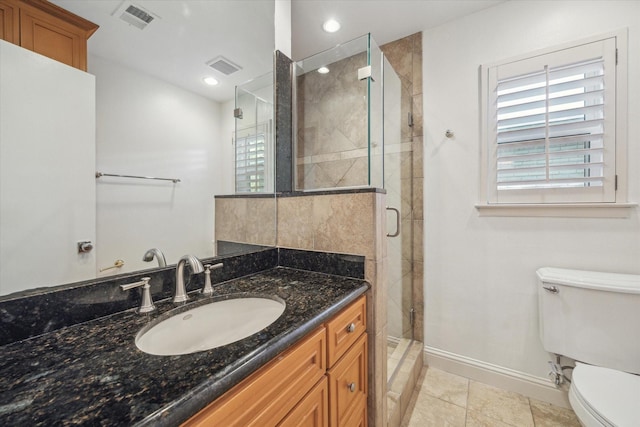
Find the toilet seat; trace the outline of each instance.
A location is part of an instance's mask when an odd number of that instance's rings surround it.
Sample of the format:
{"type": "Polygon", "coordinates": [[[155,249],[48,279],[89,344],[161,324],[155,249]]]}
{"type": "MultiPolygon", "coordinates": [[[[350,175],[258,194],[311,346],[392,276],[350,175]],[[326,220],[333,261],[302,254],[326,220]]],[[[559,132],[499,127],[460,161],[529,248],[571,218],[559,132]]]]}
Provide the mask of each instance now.
{"type": "Polygon", "coordinates": [[[572,380],[569,396],[571,404],[580,421],[587,426],[628,427],[637,426],[640,419],[640,376],[601,367],[577,363],[573,371],[572,380]]]}

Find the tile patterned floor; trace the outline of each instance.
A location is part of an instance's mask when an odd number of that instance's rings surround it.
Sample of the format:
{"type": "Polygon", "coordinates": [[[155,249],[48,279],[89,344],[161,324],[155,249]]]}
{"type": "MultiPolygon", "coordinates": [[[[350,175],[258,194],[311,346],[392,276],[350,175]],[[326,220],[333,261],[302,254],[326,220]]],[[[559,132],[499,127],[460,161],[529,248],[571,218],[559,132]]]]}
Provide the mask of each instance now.
{"type": "Polygon", "coordinates": [[[528,398],[516,393],[500,389],[433,368],[424,368],[417,383],[416,388],[402,423],[402,427],[568,427],[581,427],[572,410],[551,405],[547,403],[528,398]]]}

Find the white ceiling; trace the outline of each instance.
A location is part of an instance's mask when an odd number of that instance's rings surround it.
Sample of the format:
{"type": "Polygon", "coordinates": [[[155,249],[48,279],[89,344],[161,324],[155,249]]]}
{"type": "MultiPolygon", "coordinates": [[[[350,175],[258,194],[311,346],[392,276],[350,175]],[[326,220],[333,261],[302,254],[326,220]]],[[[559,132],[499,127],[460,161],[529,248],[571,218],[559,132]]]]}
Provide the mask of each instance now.
{"type": "Polygon", "coordinates": [[[292,55],[294,60],[299,60],[371,32],[378,46],[427,29],[432,28],[461,17],[498,4],[506,0],[292,0],[292,55]],[[337,33],[329,34],[322,30],[322,23],[331,17],[339,21],[342,27],[337,33]]]}
{"type": "MultiPolygon", "coordinates": [[[[124,0],[52,0],[50,1],[99,25],[99,29],[88,41],[89,54],[99,56],[147,73],[219,102],[233,99],[235,86],[271,71],[274,46],[274,0],[132,0],[133,4],[158,16],[146,29],[140,30],[111,15],[122,6],[124,0]],[[205,63],[220,55],[241,66],[242,70],[228,77],[209,67],[205,63]],[[205,86],[201,80],[209,74],[220,81],[219,86],[205,86]]],[[[380,45],[495,5],[502,0],[292,0],[292,55],[294,60],[301,59],[370,32],[376,42],[380,45]],[[333,34],[326,34],[320,27],[330,16],[340,21],[343,29],[333,34]]]]}
{"type": "MultiPolygon", "coordinates": [[[[272,71],[274,43],[274,2],[266,0],[131,0],[134,5],[159,16],[142,31],[111,15],[123,5],[123,0],[50,0],[54,3],[101,26],[88,41],[89,54],[102,57],[144,72],[219,102],[223,102],[234,97],[235,86],[272,71]],[[206,63],[220,55],[242,67],[240,71],[228,76],[210,68],[206,63]],[[216,86],[205,86],[201,79],[209,74],[221,82],[216,86]]],[[[92,67],[89,59],[89,72],[92,67]]]]}

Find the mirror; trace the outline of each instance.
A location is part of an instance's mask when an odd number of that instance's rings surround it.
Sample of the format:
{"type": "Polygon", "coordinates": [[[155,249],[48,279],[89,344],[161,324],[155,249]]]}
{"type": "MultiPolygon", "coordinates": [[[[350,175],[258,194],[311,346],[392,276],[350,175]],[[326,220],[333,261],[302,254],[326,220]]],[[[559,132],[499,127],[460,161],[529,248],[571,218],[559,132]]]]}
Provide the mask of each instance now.
{"type": "MultiPolygon", "coordinates": [[[[65,249],[77,263],[91,265],[90,272],[51,279],[53,268],[47,268],[46,264],[62,264],[59,251],[39,251],[45,242],[38,241],[45,233],[24,237],[32,245],[29,254],[31,269],[44,271],[42,277],[28,281],[0,282],[0,295],[42,286],[49,286],[158,267],[157,261],[143,262],[143,256],[149,248],[158,248],[163,252],[168,265],[176,263],[181,256],[189,254],[202,258],[216,256],[214,195],[234,194],[234,120],[233,116],[235,87],[272,71],[274,44],[274,1],[237,0],[233,1],[155,0],[50,0],[55,4],[101,26],[88,40],[88,72],[95,76],[95,165],[89,160],[89,168],[105,175],[90,180],[95,187],[95,228],[86,235],[55,236],[67,240],[65,249]],[[121,16],[131,4],[151,16],[153,20],[143,29],[122,20],[121,16]],[[83,240],[91,241],[92,251],[80,254],[76,245],[83,240]],[[213,76],[220,84],[208,87],[202,80],[213,76]],[[171,179],[157,180],[109,176],[125,175],[171,179]],[[221,65],[238,69],[228,75],[220,71],[221,65]]],[[[65,212],[55,212],[74,223],[87,215],[70,206],[65,212]]],[[[32,228],[47,229],[46,221],[32,228]]],[[[52,168],[59,167],[54,159],[48,160],[52,168]]],[[[66,126],[75,126],[74,120],[68,120],[66,126]]],[[[57,188],[61,194],[69,189],[57,188]]],[[[12,160],[3,157],[3,164],[12,160]]]]}

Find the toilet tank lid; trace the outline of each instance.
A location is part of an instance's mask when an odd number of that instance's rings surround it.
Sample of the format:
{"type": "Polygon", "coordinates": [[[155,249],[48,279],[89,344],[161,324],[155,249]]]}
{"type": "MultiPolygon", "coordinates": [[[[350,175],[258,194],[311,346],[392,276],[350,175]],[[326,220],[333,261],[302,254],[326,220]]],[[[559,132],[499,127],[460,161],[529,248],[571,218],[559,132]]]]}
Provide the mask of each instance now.
{"type": "Polygon", "coordinates": [[[603,291],[618,292],[640,294],[640,275],[589,271],[546,267],[537,270],[537,275],[541,282],[552,284],[558,284],[576,287],[595,289],[603,291]]]}

